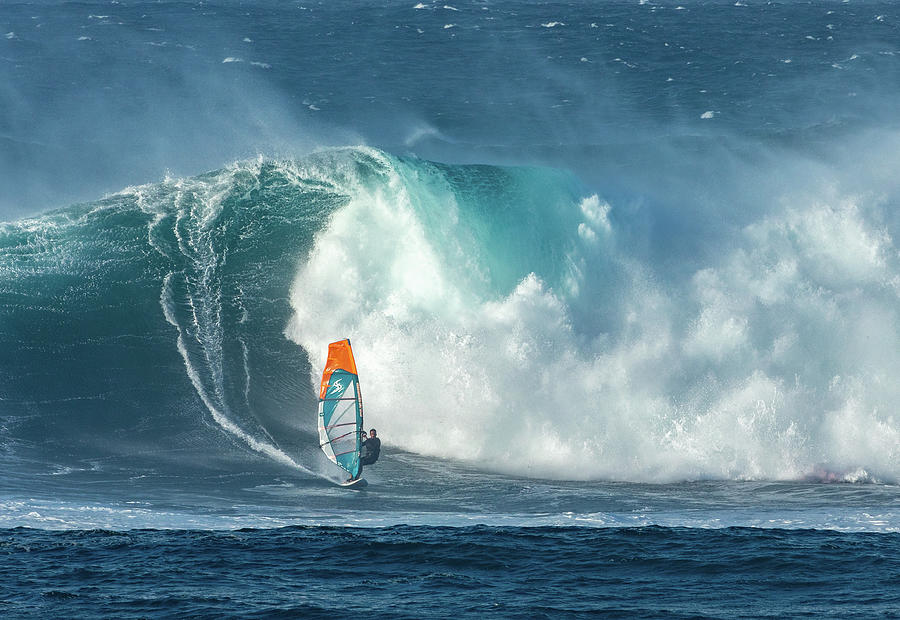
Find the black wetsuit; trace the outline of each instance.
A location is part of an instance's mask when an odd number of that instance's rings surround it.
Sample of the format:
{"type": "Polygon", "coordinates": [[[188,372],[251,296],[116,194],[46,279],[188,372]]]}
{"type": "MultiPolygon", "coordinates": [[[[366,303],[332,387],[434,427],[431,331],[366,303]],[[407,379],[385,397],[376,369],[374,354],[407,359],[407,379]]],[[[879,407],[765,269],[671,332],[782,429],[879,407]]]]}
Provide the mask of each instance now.
{"type": "Polygon", "coordinates": [[[360,465],[363,466],[374,464],[380,456],[380,439],[376,437],[371,437],[364,441],[361,448],[362,456],[360,460],[360,465]]]}
{"type": "Polygon", "coordinates": [[[354,480],[358,479],[362,476],[363,466],[374,464],[377,460],[380,454],[380,439],[374,437],[364,440],[361,446],[359,466],[358,472],[354,478],[354,480]]]}

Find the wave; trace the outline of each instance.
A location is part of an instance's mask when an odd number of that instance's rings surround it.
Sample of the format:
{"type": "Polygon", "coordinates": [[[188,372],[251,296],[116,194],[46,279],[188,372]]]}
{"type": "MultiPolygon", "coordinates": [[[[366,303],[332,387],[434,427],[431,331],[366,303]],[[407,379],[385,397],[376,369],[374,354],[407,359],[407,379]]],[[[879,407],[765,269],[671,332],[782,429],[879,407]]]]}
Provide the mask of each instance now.
{"type": "Polygon", "coordinates": [[[3,308],[0,392],[0,435],[7,458],[60,461],[102,454],[209,465],[248,458],[313,474],[323,467],[310,428],[315,410],[313,388],[329,341],[351,337],[364,383],[367,423],[378,427],[388,446],[527,477],[661,481],[692,479],[796,479],[897,481],[900,468],[899,388],[892,379],[900,365],[900,264],[881,199],[833,195],[786,204],[744,227],[726,251],[687,275],[647,260],[636,248],[628,216],[560,169],[440,164],[359,147],[326,151],[295,162],[258,159],[194,178],[172,179],[0,228],[0,304],[3,308]]]}

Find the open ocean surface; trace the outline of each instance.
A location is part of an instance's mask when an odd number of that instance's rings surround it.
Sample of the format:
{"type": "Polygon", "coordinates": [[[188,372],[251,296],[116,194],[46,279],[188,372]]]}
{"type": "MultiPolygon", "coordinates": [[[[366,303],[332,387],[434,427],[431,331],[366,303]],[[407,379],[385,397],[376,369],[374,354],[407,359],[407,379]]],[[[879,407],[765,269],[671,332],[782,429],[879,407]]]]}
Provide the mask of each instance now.
{"type": "Polygon", "coordinates": [[[896,3],[874,0],[798,2],[727,1],[465,2],[6,0],[0,4],[0,617],[331,617],[348,614],[393,617],[900,617],[900,242],[900,15],[896,3]],[[330,341],[348,337],[354,342],[367,420],[385,442],[380,462],[364,471],[367,489],[346,490],[317,446],[315,388],[330,341]]]}

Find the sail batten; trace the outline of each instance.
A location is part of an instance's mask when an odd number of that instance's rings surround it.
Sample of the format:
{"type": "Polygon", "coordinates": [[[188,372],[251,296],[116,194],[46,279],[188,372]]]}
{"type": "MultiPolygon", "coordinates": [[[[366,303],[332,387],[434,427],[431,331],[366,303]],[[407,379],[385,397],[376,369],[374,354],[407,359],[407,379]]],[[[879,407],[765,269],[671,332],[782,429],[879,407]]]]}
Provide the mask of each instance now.
{"type": "Polygon", "coordinates": [[[325,368],[321,379],[318,407],[318,428],[321,448],[329,459],[355,477],[360,473],[359,456],[361,444],[361,431],[363,427],[361,392],[355,362],[349,340],[345,339],[330,344],[325,368]]]}

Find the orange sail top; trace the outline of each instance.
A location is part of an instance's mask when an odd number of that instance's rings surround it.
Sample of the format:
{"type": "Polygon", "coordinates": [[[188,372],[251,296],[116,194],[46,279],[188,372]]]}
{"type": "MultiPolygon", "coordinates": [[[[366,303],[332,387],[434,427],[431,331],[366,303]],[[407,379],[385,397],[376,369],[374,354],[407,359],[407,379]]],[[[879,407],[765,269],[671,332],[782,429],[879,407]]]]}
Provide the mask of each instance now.
{"type": "Polygon", "coordinates": [[[328,355],[320,387],[320,400],[325,398],[332,372],[336,370],[343,370],[354,375],[358,375],[349,339],[346,339],[329,344],[328,355]]]}

